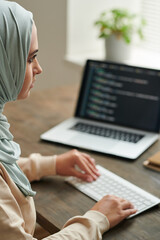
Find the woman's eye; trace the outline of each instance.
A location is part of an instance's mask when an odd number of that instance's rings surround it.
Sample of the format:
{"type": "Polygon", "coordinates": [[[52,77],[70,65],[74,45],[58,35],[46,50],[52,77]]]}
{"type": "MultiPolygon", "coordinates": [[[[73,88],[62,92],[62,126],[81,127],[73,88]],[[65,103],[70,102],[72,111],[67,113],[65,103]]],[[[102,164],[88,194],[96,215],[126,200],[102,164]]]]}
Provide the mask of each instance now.
{"type": "Polygon", "coordinates": [[[35,55],[27,61],[30,63],[32,63],[33,62],[37,55],[35,55]]]}

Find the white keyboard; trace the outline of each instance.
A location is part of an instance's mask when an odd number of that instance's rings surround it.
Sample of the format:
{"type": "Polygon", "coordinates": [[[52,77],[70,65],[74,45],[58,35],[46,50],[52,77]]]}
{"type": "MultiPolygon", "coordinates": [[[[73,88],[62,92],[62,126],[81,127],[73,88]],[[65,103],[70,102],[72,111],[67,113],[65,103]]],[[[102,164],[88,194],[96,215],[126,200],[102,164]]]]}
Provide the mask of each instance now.
{"type": "Polygon", "coordinates": [[[95,181],[91,183],[85,182],[75,177],[67,177],[66,180],[68,183],[72,185],[80,191],[95,200],[98,201],[104,196],[108,194],[117,196],[125,199],[130,201],[134,205],[137,210],[138,211],[134,214],[128,217],[129,218],[130,218],[156,205],[160,203],[160,199],[147,192],[133,184],[106,169],[101,166],[98,165],[96,166],[101,174],[101,176],[95,181]]]}

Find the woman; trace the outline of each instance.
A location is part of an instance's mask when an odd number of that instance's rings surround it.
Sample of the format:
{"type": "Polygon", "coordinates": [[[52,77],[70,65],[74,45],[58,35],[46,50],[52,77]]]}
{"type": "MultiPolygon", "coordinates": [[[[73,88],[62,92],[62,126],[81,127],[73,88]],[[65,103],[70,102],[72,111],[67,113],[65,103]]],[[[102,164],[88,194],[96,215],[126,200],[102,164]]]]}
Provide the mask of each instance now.
{"type": "MultiPolygon", "coordinates": [[[[89,155],[73,150],[61,155],[45,157],[38,154],[32,154],[27,158],[20,158],[20,146],[13,141],[13,137],[9,130],[9,124],[6,118],[2,113],[5,103],[9,101],[13,101],[17,99],[25,99],[30,95],[30,91],[33,87],[36,80],[36,75],[41,73],[42,70],[37,60],[38,44],[36,27],[32,18],[32,14],[24,9],[19,5],[13,2],[4,1],[0,1],[0,113],[0,205],[0,234],[1,239],[34,239],[33,237],[36,220],[35,209],[33,199],[35,193],[31,188],[29,181],[37,180],[45,176],[58,174],[61,175],[70,175],[78,177],[89,182],[96,180],[99,175],[98,170],[96,169],[94,161],[89,155]],[[79,172],[74,167],[76,163],[83,172],[79,172]]],[[[101,239],[104,232],[113,227],[125,218],[136,211],[131,203],[123,199],[113,196],[106,196],[94,205],[92,209],[83,216],[74,217],[67,222],[61,231],[44,239],[101,239]]]]}

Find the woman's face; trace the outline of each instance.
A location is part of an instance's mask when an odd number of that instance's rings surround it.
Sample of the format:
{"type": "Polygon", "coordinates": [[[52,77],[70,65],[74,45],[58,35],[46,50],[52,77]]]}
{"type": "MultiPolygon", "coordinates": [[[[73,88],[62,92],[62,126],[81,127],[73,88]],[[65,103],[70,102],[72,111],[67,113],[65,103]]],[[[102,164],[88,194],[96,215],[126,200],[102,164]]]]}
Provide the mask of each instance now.
{"type": "Polygon", "coordinates": [[[30,94],[30,91],[33,87],[36,80],[36,75],[41,73],[42,71],[41,67],[40,66],[36,57],[37,56],[38,48],[37,30],[35,24],[33,23],[32,31],[31,42],[29,53],[26,66],[25,78],[24,81],[23,86],[18,96],[18,99],[23,99],[27,98],[30,94]]]}

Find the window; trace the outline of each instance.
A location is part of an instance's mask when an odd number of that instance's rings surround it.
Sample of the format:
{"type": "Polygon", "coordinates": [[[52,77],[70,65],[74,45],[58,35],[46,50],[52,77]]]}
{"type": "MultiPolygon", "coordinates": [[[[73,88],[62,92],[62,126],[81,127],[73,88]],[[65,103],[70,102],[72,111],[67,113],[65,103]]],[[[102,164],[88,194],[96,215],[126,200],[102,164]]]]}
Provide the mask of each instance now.
{"type": "Polygon", "coordinates": [[[98,29],[94,25],[94,23],[101,13],[106,10],[113,8],[118,7],[126,8],[133,12],[142,14],[142,16],[146,19],[147,23],[144,29],[145,40],[137,43],[137,40],[132,44],[133,52],[131,60],[131,63],[148,66],[159,67],[158,63],[160,59],[160,0],[136,0],[132,1],[124,0],[111,0],[113,1],[105,0],[68,0],[67,3],[67,46],[66,59],[70,61],[78,64],[83,65],[87,58],[93,58],[100,59],[104,58],[104,43],[103,39],[98,39],[98,29]]]}
{"type": "Polygon", "coordinates": [[[158,0],[141,0],[141,9],[142,15],[143,15],[147,22],[147,24],[144,31],[145,37],[146,40],[140,45],[144,48],[155,51],[160,53],[160,1],[158,0]]]}
{"type": "Polygon", "coordinates": [[[134,11],[135,12],[139,11],[140,7],[139,0],[135,0],[131,2],[127,0],[87,0],[68,0],[67,19],[67,54],[80,54],[84,52],[89,52],[87,53],[102,51],[103,47],[103,41],[99,39],[98,38],[98,30],[94,25],[94,23],[102,12],[109,9],[119,7],[130,9],[130,11],[134,11]]]}

